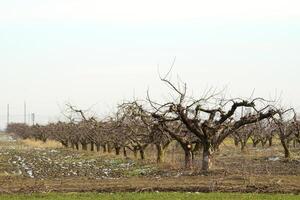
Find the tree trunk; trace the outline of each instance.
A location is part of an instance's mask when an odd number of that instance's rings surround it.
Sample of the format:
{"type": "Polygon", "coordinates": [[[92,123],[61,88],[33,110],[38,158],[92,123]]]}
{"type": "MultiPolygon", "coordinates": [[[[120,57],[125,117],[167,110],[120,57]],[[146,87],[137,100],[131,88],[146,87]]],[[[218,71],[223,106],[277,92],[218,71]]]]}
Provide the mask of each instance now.
{"type": "Polygon", "coordinates": [[[296,138],[294,139],[293,140],[293,147],[296,148],[297,148],[298,144],[299,144],[299,140],[296,138]]]}
{"type": "Polygon", "coordinates": [[[254,149],[259,143],[259,140],[253,140],[253,145],[254,149]]]}
{"type": "Polygon", "coordinates": [[[185,168],[187,169],[191,169],[192,167],[192,154],[191,150],[187,148],[188,149],[184,149],[185,155],[185,168]]]}
{"type": "Polygon", "coordinates": [[[164,162],[164,150],[161,145],[157,144],[154,146],[156,146],[157,152],[157,163],[161,163],[164,162]]]}
{"type": "Polygon", "coordinates": [[[126,147],[123,147],[123,154],[125,158],[127,158],[127,154],[126,147]]]}
{"type": "Polygon", "coordinates": [[[105,144],[101,146],[103,147],[103,153],[106,153],[107,151],[106,144],[105,144]]]}
{"type": "Polygon", "coordinates": [[[108,145],[107,149],[108,153],[111,153],[112,151],[112,146],[109,142],[108,144],[107,147],[108,145]]]}
{"type": "Polygon", "coordinates": [[[120,155],[120,151],[121,147],[117,147],[119,146],[115,147],[115,151],[116,155],[120,155]]]}
{"type": "Polygon", "coordinates": [[[267,142],[267,140],[262,140],[261,143],[262,143],[262,147],[265,147],[265,145],[267,142]]]}
{"type": "Polygon", "coordinates": [[[138,147],[137,149],[136,145],[133,149],[134,157],[137,158],[138,147]]]}
{"type": "Polygon", "coordinates": [[[241,151],[244,152],[245,152],[246,144],[246,142],[242,141],[241,144],[241,151]]]}
{"type": "Polygon", "coordinates": [[[269,147],[273,146],[272,145],[272,137],[268,139],[269,143],[269,147]]]}
{"type": "Polygon", "coordinates": [[[73,143],[71,143],[71,148],[74,149],[75,149],[75,144],[73,143]]]}
{"type": "Polygon", "coordinates": [[[239,141],[235,136],[234,138],[234,144],[237,148],[238,147],[239,141]]]}
{"type": "Polygon", "coordinates": [[[89,145],[91,145],[91,149],[89,150],[94,151],[94,142],[90,142],[92,143],[89,145]]]}
{"type": "Polygon", "coordinates": [[[79,150],[79,143],[75,143],[76,150],[79,150]]]}
{"type": "Polygon", "coordinates": [[[62,146],[66,148],[68,148],[68,142],[62,141],[61,142],[62,146]]]}
{"type": "Polygon", "coordinates": [[[144,160],[145,158],[145,153],[143,148],[140,148],[139,153],[140,151],[140,156],[141,160],[144,160]]]}
{"type": "Polygon", "coordinates": [[[100,144],[96,144],[96,151],[99,152],[100,152],[100,147],[101,145],[100,144]]]}
{"type": "Polygon", "coordinates": [[[81,143],[82,145],[82,150],[85,150],[86,152],[87,148],[87,143],[81,143]]]}
{"type": "Polygon", "coordinates": [[[202,170],[207,172],[208,171],[209,171],[212,165],[211,160],[211,153],[210,146],[207,144],[203,146],[203,153],[202,166],[202,170]]]}
{"type": "Polygon", "coordinates": [[[290,152],[288,146],[285,141],[284,138],[280,137],[280,140],[282,145],[284,149],[285,158],[289,158],[290,156],[290,152]]]}

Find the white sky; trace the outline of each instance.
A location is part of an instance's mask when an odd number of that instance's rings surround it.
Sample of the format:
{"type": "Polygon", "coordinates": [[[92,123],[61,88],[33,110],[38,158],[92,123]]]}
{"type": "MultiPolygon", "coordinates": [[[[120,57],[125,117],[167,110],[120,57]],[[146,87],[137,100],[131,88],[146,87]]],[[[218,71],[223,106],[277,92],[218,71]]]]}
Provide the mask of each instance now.
{"type": "Polygon", "coordinates": [[[200,0],[154,0],[150,1],[144,0],[125,0],[127,1],[115,0],[105,1],[97,0],[25,0],[1,0],[1,21],[18,22],[38,21],[42,22],[63,21],[67,22],[71,21],[116,22],[150,22],[157,21],[176,22],[179,20],[189,20],[193,19],[206,18],[218,20],[222,19],[241,20],[259,20],[263,19],[277,20],[288,19],[292,17],[299,17],[299,1],[295,0],[254,0],[250,1],[232,0],[223,1],[219,0],[202,1],[200,0]]]}
{"type": "Polygon", "coordinates": [[[23,101],[27,100],[28,112],[36,112],[38,121],[56,120],[59,115],[58,104],[62,105],[67,101],[84,108],[97,103],[94,109],[101,114],[108,113],[116,103],[133,96],[144,97],[148,86],[154,97],[166,97],[164,86],[158,81],[157,64],[162,73],[167,71],[174,57],[177,57],[174,74],[179,74],[182,79],[187,82],[190,89],[195,94],[199,94],[207,87],[228,87],[232,96],[249,96],[254,88],[257,96],[272,97],[282,93],[284,105],[300,108],[299,76],[300,72],[300,0],[254,0],[250,1],[230,0],[193,1],[157,0],[148,1],[140,0],[112,0],[108,1],[90,0],[0,0],[0,74],[1,78],[0,119],[0,127],[4,127],[6,103],[11,103],[11,117],[13,121],[22,120],[23,101]]]}

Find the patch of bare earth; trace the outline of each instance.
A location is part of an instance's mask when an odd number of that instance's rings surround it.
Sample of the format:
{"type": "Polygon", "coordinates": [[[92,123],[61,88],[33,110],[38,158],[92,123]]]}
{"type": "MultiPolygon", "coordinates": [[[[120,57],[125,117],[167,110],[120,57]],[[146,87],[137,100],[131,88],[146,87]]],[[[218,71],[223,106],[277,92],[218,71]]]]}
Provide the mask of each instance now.
{"type": "MultiPolygon", "coordinates": [[[[278,146],[267,148],[250,148],[242,154],[239,149],[231,146],[227,147],[223,146],[220,152],[218,152],[214,158],[214,167],[210,173],[204,174],[199,169],[201,157],[198,154],[194,164],[194,169],[187,171],[180,168],[180,163],[171,164],[156,165],[154,161],[141,161],[133,159],[127,159],[109,154],[102,154],[84,151],[75,151],[70,149],[58,148],[54,148],[53,144],[37,145],[27,141],[25,142],[1,142],[0,147],[0,193],[13,193],[17,192],[21,193],[42,192],[117,192],[168,191],[213,192],[213,191],[226,192],[250,192],[273,193],[300,193],[300,163],[298,155],[299,150],[293,150],[293,159],[284,159],[278,146]]],[[[167,158],[172,156],[167,154],[167,158]]]]}

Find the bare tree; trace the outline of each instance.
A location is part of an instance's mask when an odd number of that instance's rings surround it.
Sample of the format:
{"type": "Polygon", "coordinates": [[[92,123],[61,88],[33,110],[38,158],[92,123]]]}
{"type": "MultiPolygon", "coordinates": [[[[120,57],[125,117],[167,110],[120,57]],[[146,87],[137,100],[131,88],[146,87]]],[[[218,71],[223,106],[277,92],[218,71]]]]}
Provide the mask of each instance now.
{"type": "Polygon", "coordinates": [[[29,129],[30,127],[27,125],[23,123],[9,123],[7,126],[6,131],[7,133],[11,133],[16,135],[18,137],[24,139],[30,138],[31,136],[29,129]]]}
{"type": "Polygon", "coordinates": [[[186,84],[183,85],[182,90],[179,86],[177,87],[165,77],[160,79],[165,83],[175,92],[175,96],[172,101],[161,104],[154,101],[148,95],[148,99],[153,111],[152,116],[160,120],[166,127],[168,122],[175,121],[183,123],[187,129],[196,136],[203,146],[202,170],[208,171],[212,165],[211,158],[214,152],[219,149],[220,144],[230,135],[240,128],[246,125],[261,121],[266,118],[270,118],[278,112],[269,105],[267,105],[268,102],[261,98],[258,98],[250,100],[240,99],[241,98],[225,100],[224,98],[216,98],[218,94],[214,93],[206,94],[203,98],[195,99],[186,96],[186,84]],[[252,112],[248,115],[238,118],[233,117],[237,110],[237,109],[242,107],[252,109],[252,112]],[[261,106],[256,105],[261,103],[261,106]]]}
{"type": "Polygon", "coordinates": [[[284,150],[285,159],[290,157],[289,143],[293,140],[295,131],[294,121],[295,119],[295,114],[293,111],[293,109],[288,109],[286,110],[282,109],[278,109],[278,115],[277,115],[272,118],[274,123],[274,126],[276,126],[281,144],[284,150]],[[291,114],[292,114],[292,118],[291,116],[290,119],[288,119],[291,114]]]}
{"type": "Polygon", "coordinates": [[[127,148],[133,151],[135,157],[137,157],[137,152],[139,151],[140,152],[140,156],[142,160],[145,159],[145,150],[149,145],[151,143],[151,139],[149,127],[145,123],[145,117],[143,112],[142,114],[142,109],[135,103],[125,103],[121,105],[120,104],[118,112],[118,116],[121,121],[121,125],[123,129],[123,133],[126,134],[126,139],[127,137],[128,143],[127,148]]]}

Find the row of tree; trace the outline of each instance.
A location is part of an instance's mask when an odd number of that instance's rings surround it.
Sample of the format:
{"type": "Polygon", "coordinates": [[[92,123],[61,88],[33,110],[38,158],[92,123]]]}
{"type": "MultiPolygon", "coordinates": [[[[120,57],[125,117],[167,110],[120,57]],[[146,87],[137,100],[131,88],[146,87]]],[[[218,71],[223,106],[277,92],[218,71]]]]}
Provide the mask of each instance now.
{"type": "Polygon", "coordinates": [[[165,77],[160,79],[172,89],[172,100],[160,103],[151,99],[148,92],[146,100],[126,102],[118,106],[117,112],[113,115],[102,120],[90,116],[84,111],[67,104],[65,116],[69,119],[64,122],[51,123],[46,125],[38,125],[28,126],[24,124],[13,123],[8,125],[7,131],[12,132],[23,138],[34,138],[45,142],[48,138],[61,142],[63,146],[78,149],[80,144],[84,150],[99,151],[101,147],[104,152],[114,149],[117,156],[122,150],[125,157],[128,151],[132,151],[135,156],[140,155],[141,159],[145,159],[145,149],[151,145],[156,146],[157,162],[163,162],[165,151],[172,142],[176,141],[183,151],[185,156],[185,167],[190,169],[196,151],[202,153],[201,170],[208,171],[212,165],[211,159],[215,152],[220,151],[220,146],[226,138],[233,138],[236,145],[240,144],[242,151],[250,138],[253,142],[254,147],[260,143],[264,146],[268,141],[271,146],[274,135],[278,135],[285,152],[285,158],[290,156],[289,146],[291,142],[295,145],[300,143],[300,123],[296,120],[296,116],[292,109],[286,110],[275,107],[272,103],[261,98],[241,99],[226,99],[223,94],[210,90],[198,99],[188,96],[185,84],[177,87],[165,77]]]}

